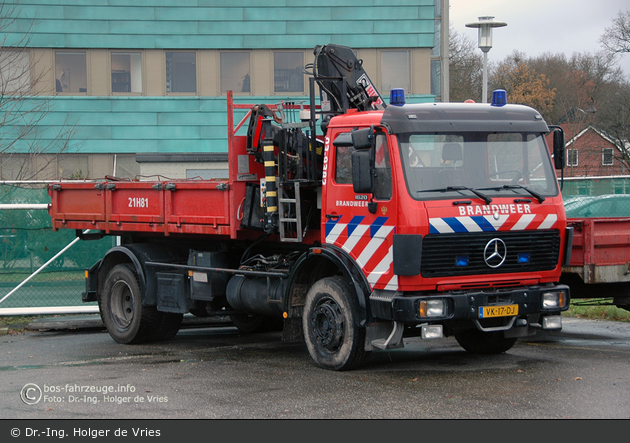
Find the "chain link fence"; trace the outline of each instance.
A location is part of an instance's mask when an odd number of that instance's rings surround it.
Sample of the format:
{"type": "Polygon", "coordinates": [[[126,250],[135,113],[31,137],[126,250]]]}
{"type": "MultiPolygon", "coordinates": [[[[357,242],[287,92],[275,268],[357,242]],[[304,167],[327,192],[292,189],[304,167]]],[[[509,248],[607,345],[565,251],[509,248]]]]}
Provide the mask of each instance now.
{"type": "Polygon", "coordinates": [[[621,217],[630,217],[630,178],[618,177],[601,177],[588,179],[565,179],[562,192],[567,217],[578,218],[621,217]]]}
{"type": "MultiPolygon", "coordinates": [[[[3,308],[70,307],[95,305],[95,303],[86,304],[82,302],[81,295],[85,288],[85,270],[89,267],[110,248],[115,245],[116,237],[107,237],[97,241],[78,241],[23,285],[25,280],[72,242],[76,237],[74,230],[61,230],[53,232],[51,226],[51,220],[46,210],[28,209],[18,209],[4,210],[0,209],[0,301],[0,316],[3,308]]],[[[45,185],[0,185],[0,204],[33,204],[50,202],[45,185]]]]}
{"type": "MultiPolygon", "coordinates": [[[[0,316],[4,308],[72,307],[95,305],[95,303],[84,304],[80,298],[85,286],[84,272],[117,243],[115,237],[106,237],[97,241],[78,241],[27,282],[22,283],[76,238],[74,230],[52,231],[50,218],[46,210],[22,209],[0,210],[0,301],[0,316]],[[14,291],[10,296],[5,296],[14,291]]],[[[630,217],[630,178],[600,178],[596,179],[565,180],[562,193],[565,201],[565,207],[568,217],[630,217]]],[[[23,204],[50,203],[45,184],[33,185],[26,184],[8,185],[2,184],[0,188],[0,204],[23,204]]]]}

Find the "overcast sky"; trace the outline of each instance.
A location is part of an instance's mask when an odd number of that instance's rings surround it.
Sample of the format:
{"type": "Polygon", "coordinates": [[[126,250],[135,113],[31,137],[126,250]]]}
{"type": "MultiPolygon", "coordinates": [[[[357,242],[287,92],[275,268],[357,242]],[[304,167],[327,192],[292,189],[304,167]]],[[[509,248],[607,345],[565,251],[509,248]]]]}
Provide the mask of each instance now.
{"type": "MultiPolygon", "coordinates": [[[[493,16],[495,21],[505,22],[508,26],[493,29],[493,46],[488,55],[489,61],[496,62],[501,61],[515,50],[522,52],[529,56],[536,56],[543,53],[564,53],[569,57],[576,52],[591,54],[602,49],[599,39],[620,11],[630,10],[630,0],[450,0],[450,24],[459,33],[467,36],[477,43],[478,29],[464,27],[469,23],[476,22],[481,16],[493,16]]],[[[630,77],[630,54],[626,54],[619,59],[619,65],[624,69],[626,76],[630,77]]]]}

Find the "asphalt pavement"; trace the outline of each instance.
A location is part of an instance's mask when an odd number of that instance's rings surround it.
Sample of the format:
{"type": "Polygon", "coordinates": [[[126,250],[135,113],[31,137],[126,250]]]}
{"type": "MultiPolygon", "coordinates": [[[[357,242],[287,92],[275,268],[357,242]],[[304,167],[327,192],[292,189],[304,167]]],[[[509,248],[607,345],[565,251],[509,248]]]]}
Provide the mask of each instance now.
{"type": "Polygon", "coordinates": [[[189,319],[174,339],[167,342],[138,345],[120,345],[90,316],[69,321],[66,328],[36,321],[24,333],[0,336],[0,419],[43,420],[47,419],[104,420],[138,419],[159,421],[210,419],[381,419],[466,420],[489,419],[630,419],[630,323],[595,321],[565,318],[562,332],[546,332],[521,340],[505,354],[485,356],[467,354],[452,337],[427,342],[416,338],[405,339],[404,349],[374,352],[364,366],[354,371],[336,372],[322,370],[313,364],[303,343],[283,343],[280,333],[243,334],[227,322],[190,323],[201,320],[189,319]]]}

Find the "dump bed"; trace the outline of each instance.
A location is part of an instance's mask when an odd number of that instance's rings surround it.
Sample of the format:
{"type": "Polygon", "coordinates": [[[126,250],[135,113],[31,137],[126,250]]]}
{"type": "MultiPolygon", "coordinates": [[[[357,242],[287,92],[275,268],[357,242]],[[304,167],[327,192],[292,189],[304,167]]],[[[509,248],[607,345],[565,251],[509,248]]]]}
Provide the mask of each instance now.
{"type": "MultiPolygon", "coordinates": [[[[264,165],[248,148],[248,136],[236,134],[250,119],[254,109],[258,109],[258,105],[234,103],[232,93],[228,90],[227,101],[229,178],[220,180],[180,179],[176,180],[146,181],[116,179],[76,181],[61,181],[48,186],[51,202],[49,209],[53,230],[63,229],[90,230],[110,235],[137,233],[150,235],[227,236],[232,239],[255,238],[260,237],[262,228],[262,208],[260,202],[260,183],[266,177],[264,165]],[[240,121],[235,121],[235,113],[242,113],[240,121]]],[[[288,112],[296,112],[305,106],[292,104],[283,104],[281,108],[288,112]]],[[[319,226],[308,233],[308,242],[319,241],[319,226]]],[[[264,108],[277,113],[280,105],[269,105],[264,108]]]]}
{"type": "Polygon", "coordinates": [[[160,233],[164,235],[183,234],[230,235],[236,230],[235,215],[232,205],[234,187],[230,186],[229,181],[210,180],[152,181],[90,181],[75,183],[58,183],[49,187],[51,202],[49,210],[54,230],[63,228],[83,230],[87,229],[103,231],[108,234],[130,232],[160,233]]]}

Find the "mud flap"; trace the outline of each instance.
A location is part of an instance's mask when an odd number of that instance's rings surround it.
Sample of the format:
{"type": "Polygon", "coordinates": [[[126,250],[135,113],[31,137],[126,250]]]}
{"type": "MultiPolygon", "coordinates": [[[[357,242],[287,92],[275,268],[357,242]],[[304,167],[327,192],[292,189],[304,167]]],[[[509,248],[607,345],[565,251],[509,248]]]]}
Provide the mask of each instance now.
{"type": "Polygon", "coordinates": [[[369,351],[379,349],[383,350],[388,349],[403,348],[404,346],[403,339],[404,323],[395,321],[393,322],[381,322],[368,325],[366,329],[366,337],[365,350],[369,351]]]}

